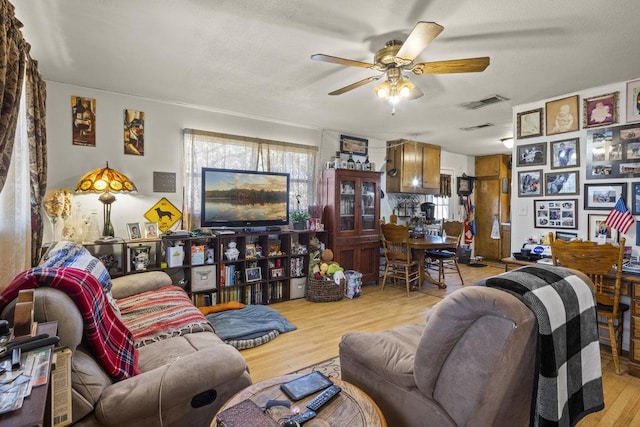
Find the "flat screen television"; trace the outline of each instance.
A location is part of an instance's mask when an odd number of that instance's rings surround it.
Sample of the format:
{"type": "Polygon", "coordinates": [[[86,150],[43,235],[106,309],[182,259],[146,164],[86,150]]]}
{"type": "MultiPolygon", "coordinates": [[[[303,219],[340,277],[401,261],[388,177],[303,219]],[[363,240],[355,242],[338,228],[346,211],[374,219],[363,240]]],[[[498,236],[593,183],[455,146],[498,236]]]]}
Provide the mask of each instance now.
{"type": "Polygon", "coordinates": [[[216,228],[236,227],[255,228],[285,225],[289,224],[289,174],[285,173],[265,172],[211,168],[202,168],[201,205],[201,226],[216,228]]]}

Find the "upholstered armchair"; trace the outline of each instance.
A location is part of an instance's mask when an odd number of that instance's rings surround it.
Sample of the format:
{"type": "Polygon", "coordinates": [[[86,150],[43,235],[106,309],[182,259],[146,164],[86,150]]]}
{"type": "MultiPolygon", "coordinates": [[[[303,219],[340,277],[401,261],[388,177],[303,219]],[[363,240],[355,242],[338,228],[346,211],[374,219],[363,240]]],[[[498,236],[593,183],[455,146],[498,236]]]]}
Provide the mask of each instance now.
{"type": "Polygon", "coordinates": [[[489,426],[496,425],[521,426],[528,425],[534,381],[537,328],[536,318],[529,308],[512,295],[502,291],[481,286],[461,288],[447,297],[431,310],[424,325],[413,324],[380,333],[351,332],[343,336],[339,348],[342,378],[362,389],[380,406],[389,426],[489,426]]]}

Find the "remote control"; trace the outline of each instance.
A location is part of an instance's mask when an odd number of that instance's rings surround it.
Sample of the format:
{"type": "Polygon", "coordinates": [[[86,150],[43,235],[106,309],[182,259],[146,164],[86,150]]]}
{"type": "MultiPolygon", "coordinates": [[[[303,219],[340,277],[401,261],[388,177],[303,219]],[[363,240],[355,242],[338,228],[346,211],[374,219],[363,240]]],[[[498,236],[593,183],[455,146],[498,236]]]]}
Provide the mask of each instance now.
{"type": "Polygon", "coordinates": [[[302,425],[304,423],[308,421],[316,416],[316,411],[315,413],[313,410],[309,410],[301,414],[296,415],[288,419],[288,421],[302,425]]]}
{"type": "Polygon", "coordinates": [[[334,384],[326,389],[312,400],[305,406],[312,411],[318,411],[323,405],[327,403],[337,395],[341,391],[340,387],[334,384]]]}

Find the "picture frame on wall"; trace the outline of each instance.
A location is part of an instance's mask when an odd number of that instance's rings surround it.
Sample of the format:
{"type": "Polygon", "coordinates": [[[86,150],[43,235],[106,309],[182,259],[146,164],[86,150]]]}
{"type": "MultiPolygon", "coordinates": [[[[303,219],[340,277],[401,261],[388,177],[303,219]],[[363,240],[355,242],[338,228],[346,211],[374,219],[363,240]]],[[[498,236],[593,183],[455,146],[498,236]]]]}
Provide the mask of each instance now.
{"type": "Polygon", "coordinates": [[[583,101],[583,127],[586,128],[610,125],[618,122],[618,117],[617,113],[618,105],[618,98],[619,92],[616,92],[589,98],[585,98],[583,101]]]}
{"type": "Polygon", "coordinates": [[[546,131],[546,135],[552,135],[575,131],[579,130],[580,123],[579,116],[579,99],[578,95],[572,96],[552,101],[546,102],[545,107],[546,131]]]}
{"type": "Polygon", "coordinates": [[[631,122],[640,121],[640,80],[636,80],[627,83],[626,91],[627,105],[627,112],[626,116],[627,122],[631,122]]]}
{"type": "Polygon", "coordinates": [[[525,197],[542,196],[542,170],[530,170],[526,171],[518,171],[518,197],[525,197]]]}
{"type": "Polygon", "coordinates": [[[350,153],[355,155],[366,156],[368,153],[368,140],[366,139],[354,137],[353,136],[341,135],[340,138],[340,151],[343,153],[350,153]]]}
{"type": "Polygon", "coordinates": [[[588,214],[588,240],[593,241],[597,241],[603,238],[602,236],[605,236],[606,241],[613,242],[618,242],[619,235],[618,231],[605,224],[605,222],[607,215],[601,214],[588,214]]]}
{"type": "Polygon", "coordinates": [[[584,210],[611,210],[615,205],[620,195],[626,199],[627,187],[627,183],[609,183],[607,184],[584,184],[584,210]]]}
{"type": "Polygon", "coordinates": [[[558,199],[556,200],[534,200],[534,228],[540,228],[569,229],[578,229],[577,199],[558,199]]]}
{"type": "Polygon", "coordinates": [[[635,215],[640,215],[640,183],[632,183],[632,194],[630,203],[631,203],[632,210],[632,214],[635,215]]]}
{"type": "Polygon", "coordinates": [[[567,172],[545,173],[545,196],[566,195],[579,195],[579,171],[565,171],[567,172]]]}
{"type": "Polygon", "coordinates": [[[517,161],[516,165],[519,167],[528,166],[539,166],[546,165],[546,142],[522,145],[517,146],[517,161]]]}
{"type": "Polygon", "coordinates": [[[539,108],[533,110],[517,113],[517,139],[521,139],[526,138],[542,136],[543,132],[543,108],[539,108]]]}
{"type": "Polygon", "coordinates": [[[551,169],[559,169],[576,167],[580,167],[580,155],[579,138],[574,138],[570,139],[553,141],[550,142],[550,159],[551,169]]]}

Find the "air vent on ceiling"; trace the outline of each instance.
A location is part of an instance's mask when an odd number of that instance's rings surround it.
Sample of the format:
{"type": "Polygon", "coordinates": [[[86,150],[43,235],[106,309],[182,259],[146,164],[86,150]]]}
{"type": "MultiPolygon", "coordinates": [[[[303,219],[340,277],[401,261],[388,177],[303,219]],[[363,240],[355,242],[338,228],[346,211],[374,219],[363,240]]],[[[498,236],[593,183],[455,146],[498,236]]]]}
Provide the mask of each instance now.
{"type": "Polygon", "coordinates": [[[470,110],[477,109],[483,107],[500,102],[508,100],[509,99],[499,95],[494,95],[487,98],[472,102],[464,104],[462,104],[462,107],[468,109],[472,109],[470,110]]]}
{"type": "Polygon", "coordinates": [[[494,126],[494,124],[492,123],[486,123],[478,125],[462,128],[460,128],[461,130],[466,131],[472,131],[480,129],[494,126]]]}

